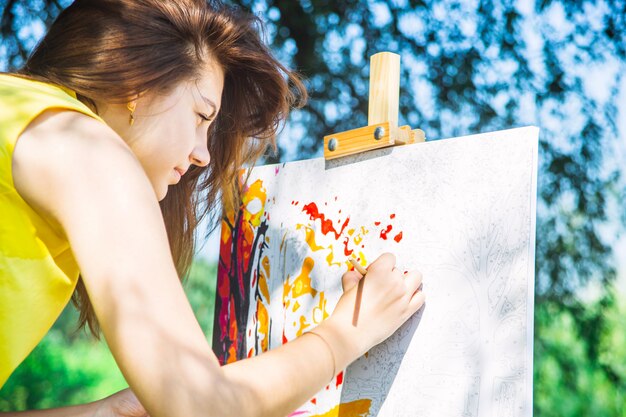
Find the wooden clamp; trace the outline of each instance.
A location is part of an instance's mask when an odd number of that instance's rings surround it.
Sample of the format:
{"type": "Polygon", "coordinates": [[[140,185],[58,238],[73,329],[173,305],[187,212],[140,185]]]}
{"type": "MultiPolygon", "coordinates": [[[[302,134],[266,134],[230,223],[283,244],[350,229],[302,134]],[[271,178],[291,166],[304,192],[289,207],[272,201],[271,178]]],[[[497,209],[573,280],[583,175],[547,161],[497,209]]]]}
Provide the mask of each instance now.
{"type": "Polygon", "coordinates": [[[419,129],[411,129],[408,125],[398,127],[399,95],[400,67],[400,56],[394,53],[386,52],[381,52],[370,57],[370,82],[368,120],[368,126],[358,128],[324,136],[324,158],[328,160],[358,153],[369,150],[391,146],[421,142],[425,142],[425,133],[419,129]]]}

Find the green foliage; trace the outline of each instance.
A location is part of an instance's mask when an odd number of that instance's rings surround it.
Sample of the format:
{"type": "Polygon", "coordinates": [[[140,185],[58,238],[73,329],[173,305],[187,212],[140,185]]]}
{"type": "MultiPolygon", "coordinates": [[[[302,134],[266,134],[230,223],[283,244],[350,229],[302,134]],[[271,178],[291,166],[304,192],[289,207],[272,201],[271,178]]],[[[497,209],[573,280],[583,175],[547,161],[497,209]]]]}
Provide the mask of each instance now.
{"type": "Polygon", "coordinates": [[[214,305],[216,286],[217,264],[210,264],[206,261],[202,259],[196,259],[193,264],[188,275],[184,283],[184,288],[190,303],[207,340],[211,343],[212,337],[214,314],[214,305]]]}
{"type": "MultiPolygon", "coordinates": [[[[70,303],[46,336],[12,375],[0,391],[0,411],[10,411],[46,408],[90,402],[104,397],[128,386],[103,339],[98,341],[82,331],[76,331],[78,313],[70,303]]],[[[196,259],[185,282],[185,291],[203,331],[210,342],[212,334],[215,287],[216,265],[211,265],[201,259],[196,259]]]]}
{"type": "Polygon", "coordinates": [[[602,300],[590,303],[580,310],[582,315],[587,310],[601,309],[604,315],[603,326],[598,329],[593,346],[598,351],[592,355],[587,352],[590,347],[589,340],[579,333],[579,327],[575,322],[586,319],[563,309],[559,306],[547,303],[538,305],[535,312],[536,321],[534,383],[534,415],[539,417],[586,416],[602,417],[607,416],[626,416],[626,368],[624,358],[626,354],[626,322],[622,321],[626,313],[626,297],[607,304],[602,300]],[[596,356],[598,360],[589,359],[596,356]]]}

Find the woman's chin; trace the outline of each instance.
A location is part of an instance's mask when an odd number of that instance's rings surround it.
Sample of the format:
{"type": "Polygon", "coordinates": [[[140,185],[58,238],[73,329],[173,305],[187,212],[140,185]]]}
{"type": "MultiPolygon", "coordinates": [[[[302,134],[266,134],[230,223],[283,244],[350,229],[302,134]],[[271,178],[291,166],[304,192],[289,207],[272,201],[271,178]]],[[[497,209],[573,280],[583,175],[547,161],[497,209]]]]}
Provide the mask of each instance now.
{"type": "Polygon", "coordinates": [[[156,191],[158,201],[160,202],[161,201],[166,197],[168,191],[169,185],[167,185],[161,189],[156,191]]]}

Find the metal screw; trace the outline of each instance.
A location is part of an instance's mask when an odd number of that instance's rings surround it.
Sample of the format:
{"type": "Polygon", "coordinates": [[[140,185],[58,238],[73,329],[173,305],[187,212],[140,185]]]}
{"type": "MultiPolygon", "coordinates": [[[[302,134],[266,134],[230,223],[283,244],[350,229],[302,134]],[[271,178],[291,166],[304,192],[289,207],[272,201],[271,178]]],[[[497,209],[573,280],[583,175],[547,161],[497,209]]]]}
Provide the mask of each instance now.
{"type": "Polygon", "coordinates": [[[335,151],[338,145],[338,140],[335,138],[331,138],[328,144],[328,148],[330,152],[335,151]]]}
{"type": "Polygon", "coordinates": [[[374,132],[374,137],[376,140],[380,140],[385,134],[385,129],[381,126],[380,126],[376,128],[374,132]]]}

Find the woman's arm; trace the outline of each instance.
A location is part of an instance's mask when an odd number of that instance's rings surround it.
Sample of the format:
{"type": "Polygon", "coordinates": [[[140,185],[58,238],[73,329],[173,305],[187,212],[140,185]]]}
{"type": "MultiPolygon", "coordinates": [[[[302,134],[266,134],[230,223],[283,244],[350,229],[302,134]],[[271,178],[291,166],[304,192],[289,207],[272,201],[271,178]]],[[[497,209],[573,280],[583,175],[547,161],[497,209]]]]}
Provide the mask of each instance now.
{"type": "Polygon", "coordinates": [[[73,406],[50,409],[42,410],[33,410],[17,412],[0,413],[0,416],[5,417],[94,417],[99,405],[97,402],[73,406]]]}
{"type": "Polygon", "coordinates": [[[124,389],[110,396],[100,400],[86,404],[51,409],[4,413],[0,412],[0,416],[5,417],[149,417],[144,408],[130,389],[124,389]]]}
{"type": "Polygon", "coordinates": [[[58,224],[68,237],[102,330],[117,363],[129,384],[152,417],[205,415],[214,416],[283,415],[305,402],[329,381],[334,366],[339,370],[355,359],[367,349],[389,335],[423,303],[417,275],[405,280],[398,271],[392,271],[395,261],[391,255],[372,266],[363,292],[360,325],[351,327],[351,309],[354,305],[355,288],[344,294],[331,318],[317,328],[322,337],[306,336],[266,354],[221,368],[194,316],[175,271],[161,214],[155,194],[141,166],[127,146],[107,127],[91,118],[72,112],[61,111],[44,114],[19,140],[14,153],[14,176],[17,189],[29,204],[58,224]]]}

